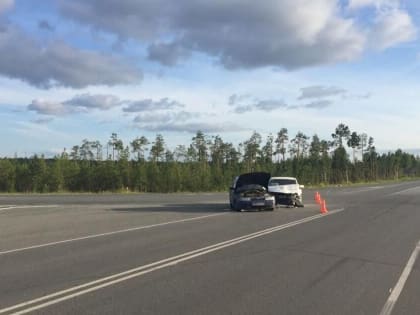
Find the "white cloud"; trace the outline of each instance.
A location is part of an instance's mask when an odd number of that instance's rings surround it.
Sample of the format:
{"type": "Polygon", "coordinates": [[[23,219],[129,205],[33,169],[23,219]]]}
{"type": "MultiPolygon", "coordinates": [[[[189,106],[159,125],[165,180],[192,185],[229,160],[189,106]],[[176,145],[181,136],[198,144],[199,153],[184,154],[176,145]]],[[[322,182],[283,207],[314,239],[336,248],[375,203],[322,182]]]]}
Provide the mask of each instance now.
{"type": "Polygon", "coordinates": [[[176,122],[169,122],[171,123],[157,124],[152,124],[138,125],[137,127],[142,130],[146,130],[150,132],[171,132],[196,133],[197,131],[201,131],[205,133],[211,133],[238,132],[250,129],[233,123],[221,122],[223,123],[193,122],[182,123],[176,122]]]}
{"type": "Polygon", "coordinates": [[[398,8],[400,3],[400,0],[350,0],[349,3],[348,7],[351,9],[359,9],[367,7],[374,7],[378,9],[387,7],[388,8],[398,8]]]}
{"type": "Polygon", "coordinates": [[[358,9],[371,6],[375,6],[376,7],[380,1],[381,0],[349,0],[348,8],[351,9],[358,9]]]}
{"type": "Polygon", "coordinates": [[[156,123],[160,124],[180,122],[184,122],[191,119],[195,118],[200,117],[200,113],[195,113],[184,111],[178,112],[172,112],[148,113],[144,113],[137,115],[134,119],[134,123],[154,124],[156,123]]]}
{"type": "Polygon", "coordinates": [[[333,86],[323,86],[318,85],[314,86],[310,86],[302,88],[301,89],[301,94],[298,98],[299,100],[309,98],[319,98],[332,96],[337,95],[343,95],[347,92],[345,89],[333,86]]]}
{"type": "MultiPolygon", "coordinates": [[[[170,112],[148,113],[141,113],[134,118],[134,126],[139,129],[150,132],[176,132],[195,133],[200,130],[206,133],[231,132],[238,132],[247,129],[236,124],[228,122],[223,122],[219,120],[210,122],[200,120],[200,118],[204,117],[201,113],[181,111],[179,112],[170,112]]],[[[204,116],[208,118],[208,114],[204,116]]]]}
{"type": "Polygon", "coordinates": [[[409,13],[401,7],[400,0],[350,0],[348,7],[351,10],[357,10],[370,7],[374,9],[374,18],[370,21],[370,25],[367,31],[369,42],[369,47],[378,50],[383,50],[397,45],[402,43],[411,41],[416,39],[417,35],[417,29],[409,13]]]}
{"type": "Polygon", "coordinates": [[[112,56],[101,54],[93,51],[83,50],[72,47],[61,41],[54,41],[44,46],[16,27],[9,25],[0,25],[0,74],[10,78],[19,79],[39,88],[48,88],[60,86],[76,88],[82,88],[91,85],[110,85],[137,83],[141,81],[142,77],[141,72],[137,69],[112,56]]]}
{"type": "Polygon", "coordinates": [[[324,99],[320,99],[327,96],[332,96],[346,93],[345,90],[334,87],[313,86],[301,89],[302,93],[298,100],[311,98],[315,98],[316,100],[306,104],[288,105],[283,99],[257,99],[255,98],[251,100],[251,97],[247,95],[238,95],[234,94],[229,97],[229,105],[233,107],[233,113],[238,114],[243,114],[255,111],[272,112],[276,111],[284,113],[285,111],[298,110],[306,108],[311,109],[323,109],[333,105],[333,101],[324,99]]]}
{"type": "Polygon", "coordinates": [[[304,107],[314,109],[323,109],[328,107],[332,105],[333,103],[332,101],[328,100],[317,100],[305,105],[304,106],[304,107]]]}
{"type": "Polygon", "coordinates": [[[28,110],[37,112],[39,114],[47,115],[60,116],[69,114],[77,112],[78,110],[77,108],[66,106],[63,103],[45,100],[43,99],[34,99],[28,106],[28,110]]]}
{"type": "Polygon", "coordinates": [[[377,49],[385,49],[396,45],[402,43],[414,40],[417,35],[417,30],[413,23],[412,19],[408,13],[400,10],[393,10],[380,13],[375,21],[375,25],[370,35],[370,44],[377,49]]]}
{"type": "Polygon", "coordinates": [[[185,105],[168,98],[162,98],[156,101],[151,99],[133,100],[121,100],[118,96],[107,94],[92,94],[86,93],[84,94],[76,95],[69,99],[61,102],[50,101],[42,98],[34,99],[27,107],[28,110],[43,115],[62,116],[77,113],[86,113],[95,110],[106,111],[116,107],[125,106],[121,109],[127,113],[134,113],[139,112],[143,113],[136,117],[135,121],[139,122],[141,121],[149,122],[156,119],[165,121],[174,120],[184,120],[195,116],[195,114],[184,111],[176,112],[169,112],[169,110],[174,110],[185,107],[185,105]]]}
{"type": "Polygon", "coordinates": [[[225,67],[231,69],[276,66],[292,69],[316,65],[352,60],[362,54],[365,44],[365,36],[351,18],[341,15],[341,3],[337,0],[270,0],[259,2],[252,0],[199,1],[191,0],[180,0],[175,2],[171,0],[126,0],[116,3],[112,0],[72,1],[60,1],[60,8],[63,15],[86,25],[112,33],[122,38],[133,38],[149,46],[149,58],[165,65],[172,65],[181,59],[187,58],[190,52],[200,52],[216,58],[225,67]],[[163,38],[170,40],[162,42],[163,38]]]}
{"type": "Polygon", "coordinates": [[[64,102],[64,104],[75,107],[79,107],[87,109],[94,109],[107,110],[114,107],[121,105],[122,103],[119,98],[113,95],[108,95],[102,94],[98,95],[82,94],[75,96],[71,99],[64,102]]]}
{"type": "Polygon", "coordinates": [[[33,123],[40,124],[46,124],[54,120],[53,119],[52,117],[41,117],[43,118],[39,118],[32,120],[33,123]]]}
{"type": "Polygon", "coordinates": [[[158,110],[168,110],[177,108],[181,107],[185,107],[185,105],[173,100],[171,100],[168,98],[163,98],[158,101],[155,101],[151,99],[147,99],[135,101],[124,101],[127,106],[123,108],[124,113],[125,112],[140,112],[158,110]]]}
{"type": "Polygon", "coordinates": [[[58,102],[50,101],[43,99],[35,99],[27,106],[27,110],[34,111],[39,114],[44,115],[60,116],[77,113],[86,112],[95,109],[103,110],[107,110],[117,106],[121,105],[122,103],[118,97],[111,95],[100,95],[80,94],[82,95],[77,95],[70,99],[62,102],[58,102]]]}

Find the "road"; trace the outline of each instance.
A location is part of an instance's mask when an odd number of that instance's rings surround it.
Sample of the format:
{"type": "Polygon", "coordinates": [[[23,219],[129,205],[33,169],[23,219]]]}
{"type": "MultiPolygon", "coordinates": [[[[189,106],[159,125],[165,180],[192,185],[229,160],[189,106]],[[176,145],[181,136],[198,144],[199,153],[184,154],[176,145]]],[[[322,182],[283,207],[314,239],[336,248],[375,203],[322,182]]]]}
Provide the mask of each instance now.
{"type": "Polygon", "coordinates": [[[276,314],[420,314],[420,261],[417,257],[420,250],[420,181],[395,184],[357,187],[337,187],[320,190],[322,197],[326,199],[329,213],[321,216],[313,198],[314,190],[305,190],[305,208],[279,208],[272,212],[230,212],[226,193],[189,194],[63,195],[0,195],[0,314],[276,314]]]}

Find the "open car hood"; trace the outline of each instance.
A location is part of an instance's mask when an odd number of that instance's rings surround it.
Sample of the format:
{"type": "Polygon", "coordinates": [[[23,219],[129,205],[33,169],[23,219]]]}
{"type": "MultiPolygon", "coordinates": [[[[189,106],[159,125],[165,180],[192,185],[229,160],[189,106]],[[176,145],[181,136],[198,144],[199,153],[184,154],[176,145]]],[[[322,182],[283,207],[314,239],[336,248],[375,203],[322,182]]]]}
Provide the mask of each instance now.
{"type": "Polygon", "coordinates": [[[255,172],[253,173],[248,173],[240,175],[237,180],[236,185],[236,190],[241,189],[239,188],[243,186],[254,185],[258,185],[263,186],[266,190],[268,187],[268,183],[270,179],[271,175],[270,173],[260,172],[255,172]]]}

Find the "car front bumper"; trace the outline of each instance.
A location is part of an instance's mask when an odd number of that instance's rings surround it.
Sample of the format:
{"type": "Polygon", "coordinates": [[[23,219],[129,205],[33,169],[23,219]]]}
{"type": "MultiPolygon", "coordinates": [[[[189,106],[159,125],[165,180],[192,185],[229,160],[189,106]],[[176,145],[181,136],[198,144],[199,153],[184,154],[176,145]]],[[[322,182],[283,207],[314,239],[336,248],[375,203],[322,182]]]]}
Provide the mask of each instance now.
{"type": "Polygon", "coordinates": [[[293,205],[297,202],[302,202],[302,197],[295,194],[276,193],[271,193],[274,195],[276,204],[285,205],[293,205]]]}
{"type": "Polygon", "coordinates": [[[242,198],[238,200],[236,204],[237,208],[242,209],[258,209],[273,208],[275,205],[275,200],[274,196],[269,198],[261,199],[260,198],[242,199],[242,198]]]}

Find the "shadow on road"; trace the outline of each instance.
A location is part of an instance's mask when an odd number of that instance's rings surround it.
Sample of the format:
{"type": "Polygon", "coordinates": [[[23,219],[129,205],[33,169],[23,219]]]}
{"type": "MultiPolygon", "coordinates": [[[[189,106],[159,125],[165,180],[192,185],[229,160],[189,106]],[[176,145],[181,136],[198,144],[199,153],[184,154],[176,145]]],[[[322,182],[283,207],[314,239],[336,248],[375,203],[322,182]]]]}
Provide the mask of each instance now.
{"type": "Polygon", "coordinates": [[[226,212],[230,211],[228,204],[220,203],[201,203],[197,204],[166,204],[162,206],[155,206],[155,205],[136,207],[116,207],[111,209],[111,211],[122,212],[137,212],[141,213],[152,212],[169,212],[192,213],[209,213],[226,212]]]}

